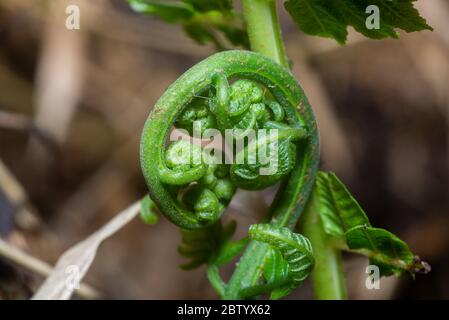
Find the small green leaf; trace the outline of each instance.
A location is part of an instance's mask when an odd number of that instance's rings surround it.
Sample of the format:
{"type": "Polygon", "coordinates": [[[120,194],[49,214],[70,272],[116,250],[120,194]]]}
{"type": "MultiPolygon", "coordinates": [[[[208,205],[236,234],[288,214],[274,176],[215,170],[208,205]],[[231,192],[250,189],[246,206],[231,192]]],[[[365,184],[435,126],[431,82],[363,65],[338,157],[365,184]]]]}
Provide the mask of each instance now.
{"type": "Polygon", "coordinates": [[[143,222],[147,224],[152,225],[156,224],[158,221],[158,215],[156,212],[157,208],[155,204],[148,195],[141,200],[140,207],[140,217],[143,222]]]}
{"type": "Polygon", "coordinates": [[[299,27],[306,34],[332,38],[341,44],[345,44],[348,32],[346,27],[351,26],[357,31],[369,38],[378,39],[389,37],[397,38],[398,36],[395,29],[401,29],[407,32],[411,32],[432,29],[420,15],[413,5],[413,0],[286,0],[285,7],[299,27]],[[379,28],[368,29],[366,25],[367,18],[371,15],[371,11],[366,14],[366,8],[371,5],[376,5],[379,9],[379,28]]]}
{"type": "Polygon", "coordinates": [[[327,1],[309,0],[289,0],[285,2],[285,7],[299,27],[304,33],[311,35],[316,35],[324,37],[334,38],[337,42],[342,43],[346,42],[347,33],[346,26],[326,4],[327,1]]]}
{"type": "Polygon", "coordinates": [[[369,257],[371,262],[379,267],[381,275],[386,276],[394,274],[399,275],[407,271],[413,275],[415,273],[426,273],[430,270],[430,266],[426,263],[422,261],[411,252],[406,243],[393,234],[386,230],[372,227],[366,215],[363,210],[345,186],[337,177],[334,173],[319,172],[316,179],[315,190],[318,203],[319,213],[324,231],[338,241],[332,241],[333,245],[341,249],[365,255],[369,257]]]}
{"type": "Polygon", "coordinates": [[[386,230],[362,226],[358,226],[348,231],[346,235],[348,248],[352,250],[360,250],[370,257],[370,264],[377,265],[379,268],[381,276],[388,276],[394,274],[401,275],[404,271],[408,269],[408,265],[412,263],[413,259],[413,255],[404,242],[386,230]]]}
{"type": "Polygon", "coordinates": [[[371,258],[371,264],[376,264],[379,268],[382,276],[387,276],[393,274],[400,275],[404,272],[407,271],[413,274],[419,270],[423,270],[427,269],[427,264],[419,260],[410,250],[407,244],[396,236],[388,231],[383,229],[366,226],[357,226],[347,231],[346,235],[346,239],[349,249],[365,254],[371,258]]]}
{"type": "Polygon", "coordinates": [[[319,172],[316,179],[317,196],[319,205],[319,209],[321,218],[325,232],[330,235],[342,238],[347,230],[356,226],[365,225],[370,226],[370,223],[366,215],[358,203],[344,185],[334,173],[319,172]]]}

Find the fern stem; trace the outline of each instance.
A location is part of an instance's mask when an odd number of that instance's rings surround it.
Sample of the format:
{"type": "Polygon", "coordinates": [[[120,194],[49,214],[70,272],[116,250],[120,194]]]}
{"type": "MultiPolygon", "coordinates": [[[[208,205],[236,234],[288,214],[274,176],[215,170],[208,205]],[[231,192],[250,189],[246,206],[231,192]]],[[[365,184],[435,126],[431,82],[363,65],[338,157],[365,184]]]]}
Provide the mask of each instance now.
{"type": "Polygon", "coordinates": [[[221,277],[219,273],[219,269],[218,266],[214,265],[209,265],[207,269],[207,276],[212,286],[222,299],[224,297],[225,293],[225,288],[226,286],[221,277]]]}
{"type": "Polygon", "coordinates": [[[343,300],[347,299],[346,287],[342,259],[340,250],[335,248],[330,242],[324,231],[320,218],[316,201],[315,188],[306,207],[301,221],[304,235],[309,239],[312,245],[315,262],[315,267],[312,273],[312,280],[315,298],[319,300],[343,300]]]}
{"type": "Polygon", "coordinates": [[[275,0],[242,0],[243,12],[252,51],[255,51],[261,53],[288,68],[288,60],[286,56],[281,34],[277,13],[276,2],[275,0]]]}

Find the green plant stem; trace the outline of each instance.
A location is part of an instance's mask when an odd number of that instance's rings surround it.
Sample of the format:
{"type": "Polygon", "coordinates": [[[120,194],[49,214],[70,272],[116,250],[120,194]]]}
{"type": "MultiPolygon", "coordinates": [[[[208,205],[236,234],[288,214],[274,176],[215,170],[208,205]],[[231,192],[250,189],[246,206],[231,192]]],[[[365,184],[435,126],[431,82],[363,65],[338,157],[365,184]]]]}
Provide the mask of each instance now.
{"type": "Polygon", "coordinates": [[[258,52],[274,60],[285,67],[289,68],[288,60],[286,56],[281,34],[277,13],[276,2],[275,0],[242,0],[243,12],[252,51],[258,52]]]}
{"type": "Polygon", "coordinates": [[[312,273],[312,281],[314,290],[315,298],[319,300],[342,300],[347,299],[347,295],[341,253],[341,251],[333,246],[323,228],[320,218],[316,201],[315,189],[310,197],[301,221],[304,235],[309,239],[312,245],[315,262],[315,267],[312,273]]]}
{"type": "Polygon", "coordinates": [[[225,294],[225,284],[221,278],[219,273],[219,269],[218,266],[214,265],[209,265],[207,271],[207,275],[210,282],[212,286],[219,295],[222,298],[225,294]]]}

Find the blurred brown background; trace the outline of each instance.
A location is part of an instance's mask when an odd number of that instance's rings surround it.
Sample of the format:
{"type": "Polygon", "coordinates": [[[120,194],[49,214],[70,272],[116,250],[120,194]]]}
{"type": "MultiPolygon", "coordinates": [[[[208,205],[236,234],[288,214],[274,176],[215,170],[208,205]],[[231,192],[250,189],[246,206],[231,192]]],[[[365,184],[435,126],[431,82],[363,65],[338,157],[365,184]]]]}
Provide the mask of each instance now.
{"type": "MultiPolygon", "coordinates": [[[[0,235],[7,242],[53,265],[62,252],[94,231],[145,193],[146,189],[139,165],[138,148],[141,129],[150,109],[166,87],[192,65],[214,52],[211,46],[201,47],[185,37],[179,27],[131,12],[124,0],[32,0],[0,0],[0,235]],[[66,7],[74,3],[81,8],[81,30],[65,29],[66,7]]],[[[391,230],[407,242],[413,251],[432,265],[432,272],[425,276],[381,279],[381,290],[366,290],[365,258],[345,255],[350,299],[449,299],[449,205],[448,201],[449,135],[449,0],[420,1],[416,4],[435,31],[401,35],[401,40],[367,40],[351,33],[348,46],[338,46],[334,41],[302,35],[279,4],[281,19],[288,54],[294,64],[293,71],[302,84],[317,115],[322,139],[322,169],[335,171],[350,188],[370,217],[373,224],[391,230]]],[[[177,228],[163,219],[154,227],[148,227],[136,219],[102,245],[86,280],[106,298],[152,299],[215,298],[202,269],[186,272],[177,267],[183,260],[175,250],[180,240],[177,228]]],[[[0,299],[28,299],[44,279],[40,276],[0,256],[0,299]]],[[[306,284],[289,298],[311,298],[310,285],[306,284]]],[[[233,214],[244,225],[257,221],[258,217],[248,214],[233,214]]],[[[242,194],[250,206],[259,195],[242,194]]],[[[261,211],[260,206],[247,211],[261,211]]]]}

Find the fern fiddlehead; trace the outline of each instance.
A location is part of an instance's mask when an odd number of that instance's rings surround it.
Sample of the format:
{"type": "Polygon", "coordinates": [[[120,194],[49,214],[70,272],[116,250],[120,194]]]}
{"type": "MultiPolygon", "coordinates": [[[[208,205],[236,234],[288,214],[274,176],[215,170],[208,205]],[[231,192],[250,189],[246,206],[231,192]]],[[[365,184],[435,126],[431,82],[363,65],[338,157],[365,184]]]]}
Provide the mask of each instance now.
{"type": "Polygon", "coordinates": [[[306,239],[292,232],[311,190],[319,160],[318,134],[313,114],[301,88],[289,71],[268,58],[256,53],[244,51],[228,51],[213,55],[190,69],[168,88],[156,104],[146,122],[141,141],[141,164],[152,198],[162,213],[170,220],[183,229],[184,245],[180,247],[181,254],[192,258],[191,267],[205,262],[209,267],[208,276],[217,292],[224,298],[247,298],[270,292],[273,299],[285,295],[302,282],[313,264],[310,246],[306,239]],[[223,235],[220,218],[236,189],[260,190],[272,185],[282,180],[281,185],[264,225],[255,225],[250,228],[250,242],[233,275],[226,285],[219,276],[218,267],[230,261],[241,252],[247,243],[247,239],[231,243],[229,230],[223,235]],[[232,149],[237,148],[251,130],[265,129],[270,133],[258,135],[237,151],[236,158],[244,159],[243,163],[223,164],[212,161],[203,148],[186,141],[166,142],[173,126],[187,130],[191,135],[195,130],[201,133],[208,129],[218,129],[222,134],[227,130],[233,131],[232,149]],[[275,163],[275,169],[268,168],[275,163]],[[272,148],[277,153],[269,153],[272,148]]]}
{"type": "MultiPolygon", "coordinates": [[[[268,224],[255,224],[250,227],[249,231],[249,235],[251,239],[271,245],[271,251],[264,265],[264,275],[268,286],[276,286],[271,289],[271,298],[279,298],[288,294],[303,282],[312,270],[314,265],[314,261],[311,244],[308,239],[301,235],[293,232],[289,229],[284,227],[278,227],[268,224]]],[[[247,295],[254,296],[258,286],[247,289],[247,295]]],[[[264,285],[260,286],[264,289],[264,285]]]]}

